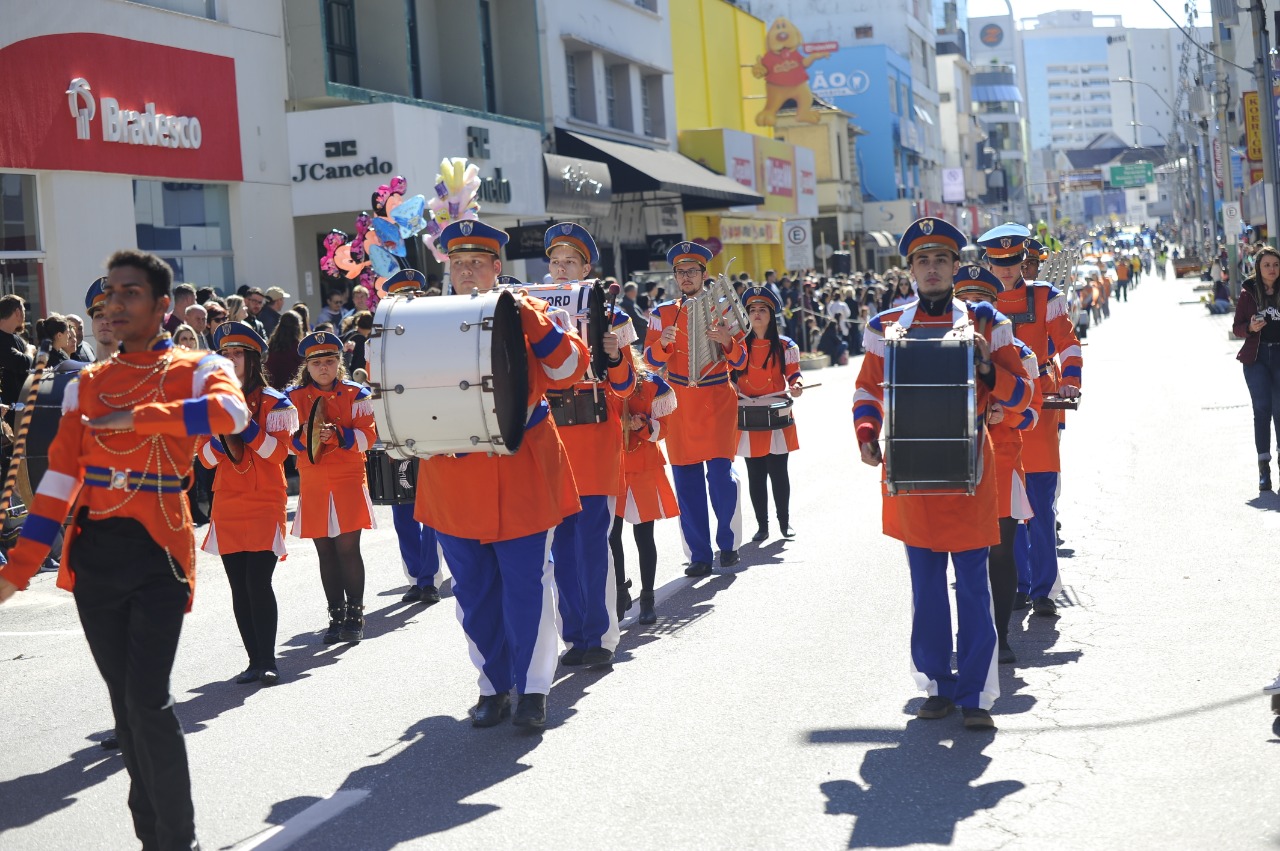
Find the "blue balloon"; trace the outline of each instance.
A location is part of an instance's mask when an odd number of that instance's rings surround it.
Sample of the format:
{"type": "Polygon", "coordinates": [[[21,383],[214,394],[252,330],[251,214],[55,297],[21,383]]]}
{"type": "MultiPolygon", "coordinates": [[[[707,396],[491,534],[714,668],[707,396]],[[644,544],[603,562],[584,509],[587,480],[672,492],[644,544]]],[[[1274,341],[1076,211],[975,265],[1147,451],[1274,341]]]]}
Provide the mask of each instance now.
{"type": "Polygon", "coordinates": [[[369,256],[373,270],[378,277],[390,277],[400,270],[400,265],[393,254],[380,245],[372,245],[369,250],[369,256]]]}
{"type": "Polygon", "coordinates": [[[406,256],[406,250],[404,244],[404,239],[398,226],[391,222],[379,217],[373,219],[373,228],[383,248],[400,257],[406,256]]]}
{"type": "Polygon", "coordinates": [[[405,200],[390,213],[391,217],[399,226],[401,234],[405,239],[420,233],[428,225],[425,215],[426,199],[421,193],[405,200]]]}

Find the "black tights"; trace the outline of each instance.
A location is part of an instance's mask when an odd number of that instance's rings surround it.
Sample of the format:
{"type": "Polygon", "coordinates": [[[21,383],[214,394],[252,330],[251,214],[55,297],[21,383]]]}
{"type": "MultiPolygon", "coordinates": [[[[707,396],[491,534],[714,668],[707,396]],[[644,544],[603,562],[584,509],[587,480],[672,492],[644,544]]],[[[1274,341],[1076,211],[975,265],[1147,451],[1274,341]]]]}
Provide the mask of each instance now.
{"type": "Polygon", "coordinates": [[[273,573],[277,563],[277,556],[272,551],[225,553],[222,558],[231,590],[234,617],[248,655],[250,668],[275,669],[275,649],[278,615],[277,603],[272,586],[273,573]]]}
{"type": "MultiPolygon", "coordinates": [[[[653,593],[656,575],[657,552],[654,537],[654,521],[633,525],[633,535],[639,554],[640,569],[642,592],[653,593]]],[[[620,517],[615,517],[611,529],[609,541],[613,556],[616,582],[621,589],[625,582],[625,568],[622,535],[624,520],[620,517]]]]}
{"type": "Polygon", "coordinates": [[[315,538],[314,542],[318,553],[321,579],[329,608],[339,608],[348,603],[357,606],[362,606],[365,580],[365,569],[360,549],[360,530],[355,530],[329,538],[315,538]]]}
{"type": "Polygon", "coordinates": [[[1018,521],[1012,518],[999,518],[1000,544],[990,547],[989,560],[989,576],[992,593],[994,616],[999,645],[1003,646],[1007,645],[1009,624],[1011,618],[1018,581],[1016,562],[1014,557],[1013,546],[1018,521]]]}
{"type": "Polygon", "coordinates": [[[789,502],[790,486],[787,466],[789,453],[785,453],[745,459],[748,475],[748,485],[751,502],[759,526],[767,526],[767,481],[772,480],[772,490],[779,523],[786,526],[789,521],[789,502]]]}

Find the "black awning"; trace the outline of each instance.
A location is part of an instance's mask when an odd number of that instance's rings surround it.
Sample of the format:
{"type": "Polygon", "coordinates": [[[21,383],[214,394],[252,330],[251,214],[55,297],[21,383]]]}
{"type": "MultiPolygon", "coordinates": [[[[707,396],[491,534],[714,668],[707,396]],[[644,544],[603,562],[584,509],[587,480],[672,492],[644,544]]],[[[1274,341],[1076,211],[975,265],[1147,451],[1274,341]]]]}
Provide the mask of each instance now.
{"type": "Polygon", "coordinates": [[[559,131],[558,146],[561,152],[572,156],[603,157],[609,165],[615,194],[663,191],[682,195],[685,210],[762,204],[765,199],[730,178],[715,173],[679,153],[600,139],[567,131],[559,131]]]}

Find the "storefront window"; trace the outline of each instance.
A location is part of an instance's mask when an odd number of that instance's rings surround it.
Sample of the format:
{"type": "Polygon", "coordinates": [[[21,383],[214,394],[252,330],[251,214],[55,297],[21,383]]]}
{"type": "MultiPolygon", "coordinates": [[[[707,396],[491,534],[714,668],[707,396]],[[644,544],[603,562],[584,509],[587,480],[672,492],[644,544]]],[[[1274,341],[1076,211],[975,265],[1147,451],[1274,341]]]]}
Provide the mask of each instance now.
{"type": "Polygon", "coordinates": [[[223,185],[134,180],[135,217],[138,248],[158,254],[172,266],[176,281],[211,287],[222,293],[231,293],[235,290],[228,187],[223,185]]]}
{"type": "Polygon", "coordinates": [[[36,199],[36,178],[32,175],[0,173],[0,295],[15,294],[22,296],[27,303],[29,312],[34,318],[43,315],[42,290],[43,253],[40,245],[36,199]]]}

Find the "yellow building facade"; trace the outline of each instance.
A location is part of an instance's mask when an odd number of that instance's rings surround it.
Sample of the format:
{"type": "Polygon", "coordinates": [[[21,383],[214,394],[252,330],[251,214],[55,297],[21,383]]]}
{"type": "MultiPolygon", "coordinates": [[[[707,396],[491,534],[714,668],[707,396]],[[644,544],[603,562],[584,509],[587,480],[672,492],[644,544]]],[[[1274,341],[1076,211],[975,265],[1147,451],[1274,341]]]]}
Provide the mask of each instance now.
{"type": "Polygon", "coordinates": [[[816,167],[813,151],[773,139],[773,128],[755,124],[755,117],[764,101],[765,83],[750,70],[766,49],[766,23],[724,0],[683,0],[670,4],[676,113],[679,151],[712,171],[728,176],[765,198],[759,206],[685,212],[685,237],[707,243],[716,253],[709,271],[721,273],[732,260],[731,274],[748,273],[759,282],[768,268],[785,275],[784,226],[788,218],[810,218],[817,215],[816,167]]]}

